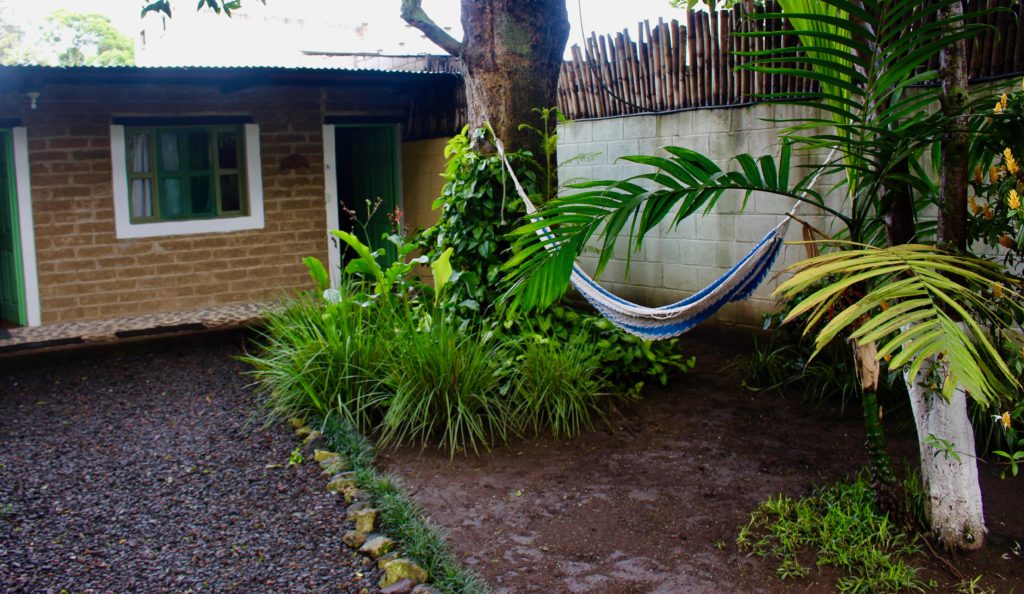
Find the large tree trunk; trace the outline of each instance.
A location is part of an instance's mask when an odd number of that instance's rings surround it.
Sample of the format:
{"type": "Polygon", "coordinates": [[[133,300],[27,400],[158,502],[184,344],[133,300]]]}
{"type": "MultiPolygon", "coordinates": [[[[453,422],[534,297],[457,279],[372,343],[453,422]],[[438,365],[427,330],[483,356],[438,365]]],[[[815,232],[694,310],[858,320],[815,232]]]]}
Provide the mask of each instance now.
{"type": "MultiPolygon", "coordinates": [[[[931,360],[926,362],[918,378],[905,378],[912,405],[920,447],[922,480],[927,500],[925,506],[932,532],[945,547],[952,549],[975,549],[983,546],[986,531],[975,454],[974,436],[967,410],[965,392],[958,388],[948,403],[931,385],[932,370],[941,371],[941,362],[931,360]],[[927,443],[933,437],[949,444],[960,459],[939,450],[927,443]]],[[[961,41],[942,49],[940,75],[942,82],[941,108],[951,118],[943,134],[940,177],[937,243],[952,250],[966,250],[966,225],[968,170],[968,125],[964,110],[968,102],[966,54],[965,42],[961,41]]],[[[937,14],[940,19],[962,15],[962,4],[957,1],[937,14]]]]}
{"type": "Polygon", "coordinates": [[[539,159],[542,155],[539,137],[531,131],[518,129],[520,124],[527,123],[538,127],[538,116],[532,109],[552,107],[557,104],[557,84],[569,27],[565,0],[462,0],[462,23],[465,37],[461,42],[454,40],[434,24],[421,9],[419,0],[403,0],[402,15],[405,20],[422,31],[443,49],[461,58],[467,95],[469,126],[475,130],[488,123],[509,149],[529,148],[539,159]]]}

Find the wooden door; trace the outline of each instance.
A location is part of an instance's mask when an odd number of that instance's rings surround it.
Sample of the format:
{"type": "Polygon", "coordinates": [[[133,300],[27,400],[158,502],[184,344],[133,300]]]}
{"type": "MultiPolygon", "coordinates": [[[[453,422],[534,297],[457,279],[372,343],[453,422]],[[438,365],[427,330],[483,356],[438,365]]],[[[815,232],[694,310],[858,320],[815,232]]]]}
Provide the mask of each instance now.
{"type": "Polygon", "coordinates": [[[339,226],[354,233],[365,243],[374,249],[384,247],[389,263],[397,257],[396,247],[384,237],[393,232],[395,212],[400,206],[399,185],[398,134],[396,125],[355,125],[337,126],[335,135],[339,204],[339,226]]]}
{"type": "Polygon", "coordinates": [[[0,319],[9,324],[24,325],[26,321],[22,264],[20,245],[17,196],[15,188],[11,136],[10,130],[0,130],[0,319]]]}

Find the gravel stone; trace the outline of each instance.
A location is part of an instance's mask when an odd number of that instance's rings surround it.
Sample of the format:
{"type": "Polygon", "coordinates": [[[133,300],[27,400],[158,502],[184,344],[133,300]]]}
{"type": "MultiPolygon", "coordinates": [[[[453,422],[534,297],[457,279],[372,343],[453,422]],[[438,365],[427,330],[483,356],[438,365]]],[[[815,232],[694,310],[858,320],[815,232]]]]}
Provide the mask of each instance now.
{"type": "Polygon", "coordinates": [[[345,506],[326,492],[315,463],[284,467],[296,443],[289,426],[262,427],[245,365],[231,358],[242,353],[237,344],[210,338],[204,345],[123,356],[85,353],[76,360],[0,372],[0,592],[306,592],[377,593],[381,572],[342,544],[335,535],[346,532],[345,506]]]}

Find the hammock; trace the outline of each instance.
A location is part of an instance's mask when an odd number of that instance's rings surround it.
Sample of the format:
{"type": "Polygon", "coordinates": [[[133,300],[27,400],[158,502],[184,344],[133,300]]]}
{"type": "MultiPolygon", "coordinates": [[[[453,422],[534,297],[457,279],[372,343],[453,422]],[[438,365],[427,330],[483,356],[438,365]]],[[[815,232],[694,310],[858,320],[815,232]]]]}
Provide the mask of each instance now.
{"type": "MultiPolygon", "coordinates": [[[[606,318],[624,331],[647,340],[660,340],[678,336],[706,320],[727,303],[747,299],[766,277],[781,249],[788,226],[796,206],[793,210],[732,268],[706,288],[691,296],[672,304],[655,308],[642,306],[623,299],[605,290],[578,265],[574,264],[570,280],[575,289],[606,318]]],[[[527,196],[507,159],[501,142],[495,139],[495,145],[520,197],[523,201],[528,215],[536,214],[537,209],[527,196]]],[[[550,239],[549,230],[540,228],[536,234],[545,239],[550,239]]],[[[549,243],[548,249],[558,249],[549,243]]]]}

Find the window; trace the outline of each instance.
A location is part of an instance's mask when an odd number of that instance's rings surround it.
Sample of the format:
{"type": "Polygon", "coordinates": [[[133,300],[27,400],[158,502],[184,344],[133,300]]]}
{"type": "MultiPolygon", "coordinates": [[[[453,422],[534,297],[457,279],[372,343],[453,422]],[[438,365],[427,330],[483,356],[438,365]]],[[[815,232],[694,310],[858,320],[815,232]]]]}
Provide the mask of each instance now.
{"type": "Polygon", "coordinates": [[[126,128],[127,160],[127,175],[129,186],[130,213],[132,223],[239,216],[246,215],[246,208],[241,127],[219,127],[186,127],[126,128]]]}
{"type": "Polygon", "coordinates": [[[111,126],[111,145],[114,174],[115,218],[118,238],[143,237],[211,232],[224,232],[263,227],[262,186],[260,171],[258,126],[254,124],[195,122],[175,120],[155,123],[135,120],[111,126]]]}

